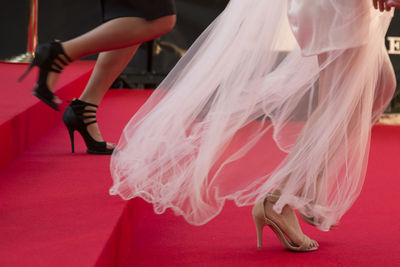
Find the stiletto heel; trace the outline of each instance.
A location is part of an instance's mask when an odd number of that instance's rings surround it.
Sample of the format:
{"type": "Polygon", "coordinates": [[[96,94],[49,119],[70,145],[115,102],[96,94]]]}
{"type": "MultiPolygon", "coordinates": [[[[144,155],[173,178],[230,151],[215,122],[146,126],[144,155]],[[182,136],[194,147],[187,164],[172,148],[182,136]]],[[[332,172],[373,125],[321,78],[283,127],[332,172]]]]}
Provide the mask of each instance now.
{"type": "Polygon", "coordinates": [[[262,238],[263,230],[264,226],[269,226],[274,232],[284,247],[292,251],[301,252],[309,252],[314,251],[318,249],[318,247],[310,247],[311,241],[307,236],[303,235],[303,240],[300,245],[296,244],[288,238],[289,238],[277,224],[267,217],[267,215],[265,212],[265,202],[275,203],[277,201],[276,197],[270,194],[263,201],[258,203],[253,207],[252,212],[253,218],[256,226],[257,234],[257,247],[261,250],[262,242],[262,238]]]}
{"type": "Polygon", "coordinates": [[[263,248],[262,247],[263,229],[265,225],[263,220],[259,220],[261,219],[257,218],[257,214],[255,212],[255,207],[254,207],[252,212],[253,214],[253,218],[255,223],[257,235],[257,248],[259,249],[263,248]]]}
{"type": "Polygon", "coordinates": [[[51,43],[46,43],[38,45],[35,51],[35,56],[32,62],[28,68],[22,75],[18,80],[20,82],[27,76],[34,66],[36,66],[40,68],[38,80],[32,92],[35,96],[55,110],[59,110],[59,105],[54,102],[55,95],[48,87],[47,82],[48,74],[51,72],[61,73],[64,66],[68,65],[72,61],[69,57],[65,52],[60,42],[53,42],[51,43]]]}
{"type": "Polygon", "coordinates": [[[96,110],[85,109],[88,107],[93,107],[97,109],[99,106],[92,104],[76,99],[74,99],[70,104],[65,111],[63,115],[63,121],[67,128],[69,132],[71,139],[72,151],[74,154],[74,143],[73,132],[78,131],[81,135],[84,140],[87,147],[87,154],[105,155],[109,155],[113,153],[114,149],[107,148],[107,142],[99,142],[94,139],[88,132],[87,127],[92,124],[97,123],[96,116],[96,110]],[[89,119],[94,119],[88,122],[84,121],[89,119]],[[94,115],[87,115],[92,114],[94,115]]]}
{"type": "Polygon", "coordinates": [[[26,70],[21,76],[18,80],[18,82],[22,82],[25,78],[30,72],[33,68],[35,65],[34,66],[33,61],[26,70]]]}
{"type": "Polygon", "coordinates": [[[71,147],[72,153],[74,153],[74,129],[68,128],[67,126],[69,134],[70,135],[71,147]]]}

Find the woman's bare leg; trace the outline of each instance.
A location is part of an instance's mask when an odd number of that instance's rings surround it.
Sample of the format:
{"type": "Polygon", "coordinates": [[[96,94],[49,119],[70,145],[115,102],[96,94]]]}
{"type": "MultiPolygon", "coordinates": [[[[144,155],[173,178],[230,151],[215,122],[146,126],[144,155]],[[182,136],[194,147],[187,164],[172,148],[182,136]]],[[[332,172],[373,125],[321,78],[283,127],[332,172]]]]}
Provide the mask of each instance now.
{"type": "Polygon", "coordinates": [[[172,15],[150,21],[148,21],[142,18],[132,17],[126,17],[114,19],[103,24],[89,32],[69,41],[61,43],[67,55],[73,60],[101,52],[113,50],[137,45],[156,38],[163,35],[171,30],[175,24],[175,15],[172,15]]]}
{"type": "MultiPolygon", "coordinates": [[[[100,53],[93,72],[85,89],[79,99],[92,104],[99,105],[105,94],[111,85],[124,69],[133,57],[141,43],[158,37],[168,32],[174,27],[176,18],[174,15],[150,21],[141,18],[129,17],[115,19],[105,23],[91,31],[83,35],[69,41],[61,43],[67,55],[73,60],[75,60],[93,54],[100,53]]],[[[97,123],[88,126],[88,133],[97,141],[102,142],[103,140],[97,123]]],[[[48,87],[53,90],[59,75],[53,72],[48,76],[48,87]]],[[[115,144],[107,144],[107,148],[113,148],[115,144]]],[[[59,103],[62,102],[57,98],[54,100],[59,103]]],[[[94,109],[89,106],[88,109],[94,109]]]]}
{"type": "MultiPolygon", "coordinates": [[[[101,52],[115,50],[123,48],[135,46],[163,35],[168,32],[174,27],[176,20],[176,15],[172,15],[149,21],[142,18],[132,17],[127,17],[114,19],[103,24],[89,32],[71,40],[61,43],[66,53],[73,61],[89,55],[96,54],[101,52]]],[[[58,78],[58,74],[50,71],[48,79],[48,88],[53,91],[55,85],[58,78]]]]}
{"type": "MultiPolygon", "coordinates": [[[[271,219],[275,222],[287,233],[291,233],[290,236],[299,238],[303,233],[300,226],[299,222],[294,210],[290,206],[286,205],[283,209],[281,214],[277,214],[273,209],[273,203],[266,203],[265,208],[266,214],[271,214],[271,219]]],[[[320,74],[319,85],[320,91],[319,89],[318,100],[321,103],[327,96],[323,88],[330,82],[327,78],[326,72],[331,70],[323,69],[320,74]]],[[[272,193],[273,197],[279,198],[281,194],[281,190],[280,189],[285,187],[290,177],[288,174],[282,181],[279,188],[275,189],[272,193]]],[[[313,114],[307,122],[307,126],[304,127],[303,131],[299,134],[298,141],[299,141],[309,125],[315,124],[318,120],[318,114],[313,114]]],[[[324,64],[327,59],[327,54],[323,54],[318,57],[320,64],[324,64]]],[[[314,241],[314,247],[319,245],[314,241]]]]}
{"type": "Polygon", "coordinates": [[[94,69],[88,82],[84,90],[79,99],[83,101],[91,103],[97,105],[99,105],[103,97],[112,84],[122,71],[123,71],[134,55],[139,47],[139,45],[135,45],[130,47],[100,53],[94,69]]]}
{"type": "MultiPolygon", "coordinates": [[[[139,45],[100,53],[94,69],[85,89],[79,99],[83,101],[97,105],[99,105],[105,94],[115,80],[125,68],[132,58],[138,49],[139,45]]],[[[103,140],[97,123],[88,126],[88,133],[97,141],[102,142],[103,140]]],[[[108,144],[108,149],[115,146],[111,144],[108,144]]],[[[87,109],[93,109],[95,108],[87,107],[87,109]]]]}

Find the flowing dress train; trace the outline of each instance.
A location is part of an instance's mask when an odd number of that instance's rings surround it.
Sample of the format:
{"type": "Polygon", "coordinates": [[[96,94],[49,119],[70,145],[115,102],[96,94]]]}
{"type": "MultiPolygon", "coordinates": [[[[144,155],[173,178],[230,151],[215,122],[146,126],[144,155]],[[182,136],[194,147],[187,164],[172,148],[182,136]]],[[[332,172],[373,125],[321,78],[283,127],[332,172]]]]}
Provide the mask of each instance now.
{"type": "Polygon", "coordinates": [[[128,199],[140,197],[153,204],[156,213],[162,213],[169,207],[193,225],[204,224],[216,216],[221,210],[226,200],[233,200],[238,206],[251,205],[265,197],[268,192],[279,189],[282,195],[273,208],[279,213],[286,203],[320,223],[319,228],[324,231],[336,224],[357,198],[363,185],[368,157],[371,127],[381,114],[391,99],[395,86],[394,73],[384,45],[384,38],[393,13],[380,13],[372,8],[370,0],[231,0],[225,10],[204,32],[149,99],[126,126],[111,161],[111,171],[114,183],[109,193],[128,199]]]}

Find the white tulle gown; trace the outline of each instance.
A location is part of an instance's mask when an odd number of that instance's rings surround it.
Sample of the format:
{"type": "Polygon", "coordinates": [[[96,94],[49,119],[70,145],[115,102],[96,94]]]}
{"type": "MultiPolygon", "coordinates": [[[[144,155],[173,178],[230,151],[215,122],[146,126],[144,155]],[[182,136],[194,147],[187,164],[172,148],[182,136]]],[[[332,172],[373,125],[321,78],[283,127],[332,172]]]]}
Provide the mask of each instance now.
{"type": "Polygon", "coordinates": [[[281,197],[274,207],[278,213],[287,204],[320,223],[319,228],[325,230],[336,224],[357,198],[363,185],[368,158],[371,126],[379,117],[391,99],[395,86],[394,74],[384,44],[385,35],[393,14],[389,12],[381,13],[373,9],[371,0],[231,0],[224,12],[207,28],[151,97],[130,121],[124,130],[116,151],[111,158],[111,172],[115,183],[109,192],[125,199],[140,197],[153,204],[156,213],[162,213],[169,207],[193,225],[202,225],[218,215],[226,200],[234,200],[238,206],[252,205],[274,190],[280,190],[281,197]],[[269,152],[272,143],[287,155],[277,162],[269,152]]]}

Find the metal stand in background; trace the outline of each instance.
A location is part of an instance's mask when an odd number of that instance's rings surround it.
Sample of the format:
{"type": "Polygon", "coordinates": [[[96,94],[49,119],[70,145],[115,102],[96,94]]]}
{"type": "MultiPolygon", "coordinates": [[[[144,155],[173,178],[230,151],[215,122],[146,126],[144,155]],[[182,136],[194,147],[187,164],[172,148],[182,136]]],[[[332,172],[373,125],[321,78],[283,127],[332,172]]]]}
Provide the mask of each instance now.
{"type": "Polygon", "coordinates": [[[28,22],[27,41],[27,51],[26,53],[1,61],[12,63],[29,63],[33,60],[35,48],[36,48],[38,41],[37,35],[38,9],[38,0],[29,0],[29,18],[28,22]]]}
{"type": "Polygon", "coordinates": [[[147,42],[147,62],[146,71],[142,73],[125,73],[121,75],[117,81],[115,88],[136,88],[153,89],[157,87],[167,75],[166,73],[158,73],[154,71],[154,57],[158,55],[163,51],[169,53],[173,54],[180,58],[187,52],[183,49],[172,43],[163,41],[156,39],[151,41],[147,42]]]}

